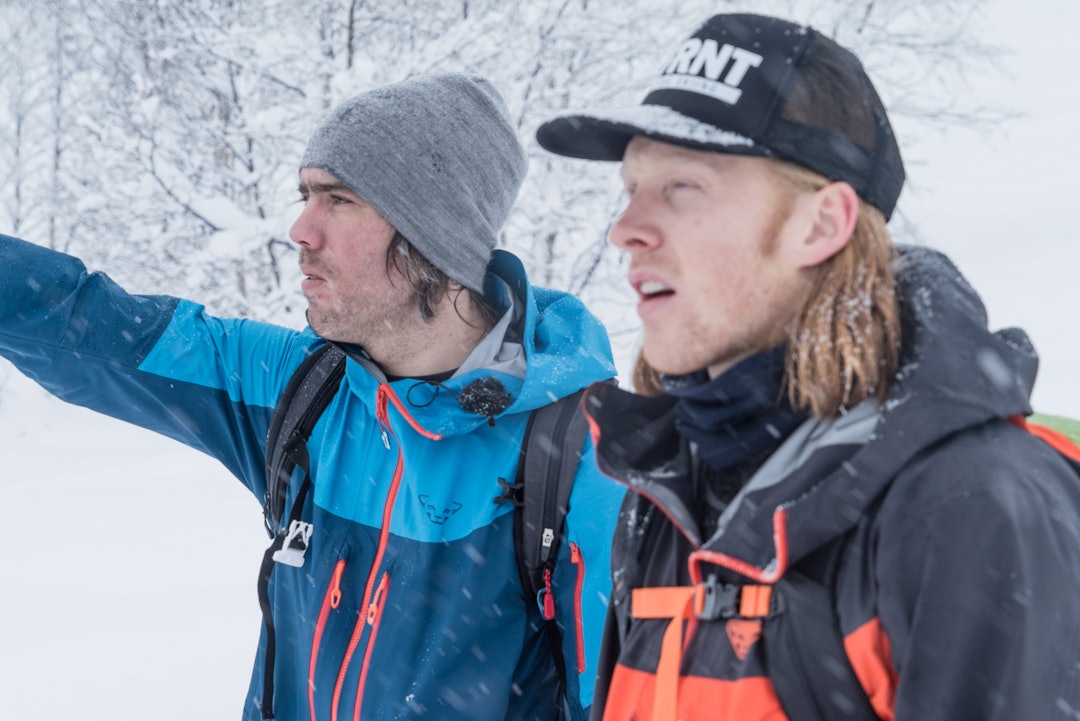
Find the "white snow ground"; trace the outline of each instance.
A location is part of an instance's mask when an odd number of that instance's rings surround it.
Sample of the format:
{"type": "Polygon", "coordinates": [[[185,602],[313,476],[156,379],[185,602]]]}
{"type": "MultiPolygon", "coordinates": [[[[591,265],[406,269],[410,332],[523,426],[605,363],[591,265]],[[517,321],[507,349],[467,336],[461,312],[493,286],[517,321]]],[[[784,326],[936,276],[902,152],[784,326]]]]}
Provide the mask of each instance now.
{"type": "Polygon", "coordinates": [[[259,504],[220,464],[169,439],[57,401],[5,364],[0,371],[0,454],[0,671],[0,718],[6,721],[238,719],[261,621],[254,585],[265,540],[259,504]]]}

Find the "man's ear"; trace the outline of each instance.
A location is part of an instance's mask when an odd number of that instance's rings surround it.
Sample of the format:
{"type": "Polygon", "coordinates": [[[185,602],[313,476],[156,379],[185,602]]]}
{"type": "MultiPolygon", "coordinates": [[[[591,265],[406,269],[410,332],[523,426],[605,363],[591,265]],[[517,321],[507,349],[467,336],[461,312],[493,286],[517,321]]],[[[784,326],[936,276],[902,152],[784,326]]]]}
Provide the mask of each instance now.
{"type": "Polygon", "coordinates": [[[836,181],[828,184],[812,195],[810,211],[812,220],[810,231],[804,240],[801,255],[801,263],[803,267],[817,266],[826,261],[845,247],[854,231],[859,212],[859,199],[852,186],[845,182],[836,181]]]}

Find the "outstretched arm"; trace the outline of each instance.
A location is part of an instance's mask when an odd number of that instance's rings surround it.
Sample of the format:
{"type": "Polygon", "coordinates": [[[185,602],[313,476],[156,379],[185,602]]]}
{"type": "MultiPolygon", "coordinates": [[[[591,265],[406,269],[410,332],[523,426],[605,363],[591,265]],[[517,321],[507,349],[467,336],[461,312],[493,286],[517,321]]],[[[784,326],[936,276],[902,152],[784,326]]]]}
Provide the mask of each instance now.
{"type": "Polygon", "coordinates": [[[264,438],[271,409],[291,372],[315,337],[251,321],[218,319],[208,315],[201,306],[172,297],[130,295],[102,273],[90,273],[77,258],[9,237],[0,236],[0,354],[58,397],[164,434],[216,457],[257,492],[261,491],[264,438]]]}

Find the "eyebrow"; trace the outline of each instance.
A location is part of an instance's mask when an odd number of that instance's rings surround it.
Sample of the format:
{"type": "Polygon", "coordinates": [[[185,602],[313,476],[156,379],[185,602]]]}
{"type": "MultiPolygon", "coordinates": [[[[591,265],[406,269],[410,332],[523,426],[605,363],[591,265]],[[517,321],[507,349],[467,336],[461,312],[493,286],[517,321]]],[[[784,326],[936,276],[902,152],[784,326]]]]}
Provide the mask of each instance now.
{"type": "Polygon", "coordinates": [[[346,192],[353,194],[344,184],[339,182],[329,183],[314,183],[310,184],[301,182],[298,187],[298,192],[302,195],[311,195],[325,193],[346,192]]]}

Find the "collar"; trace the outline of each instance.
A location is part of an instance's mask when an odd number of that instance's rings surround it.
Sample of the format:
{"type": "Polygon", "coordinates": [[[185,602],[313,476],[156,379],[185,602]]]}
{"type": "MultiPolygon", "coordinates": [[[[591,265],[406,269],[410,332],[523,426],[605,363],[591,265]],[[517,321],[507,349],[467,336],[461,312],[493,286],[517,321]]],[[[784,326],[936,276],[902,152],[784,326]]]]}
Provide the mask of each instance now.
{"type": "Polygon", "coordinates": [[[782,345],[746,358],[719,376],[711,380],[702,372],[688,376],[660,377],[667,391],[678,399],[675,408],[676,426],[680,434],[695,444],[700,458],[713,470],[722,470],[734,466],[775,447],[806,419],[806,415],[793,409],[787,399],[784,380],[784,365],[786,346],[782,345]]]}
{"type": "Polygon", "coordinates": [[[520,341],[520,329],[524,314],[521,304],[507,283],[500,278],[496,278],[502,292],[499,294],[506,309],[491,331],[485,335],[453,375],[457,377],[479,369],[495,370],[520,378],[525,378],[526,360],[524,349],[520,341]]]}

